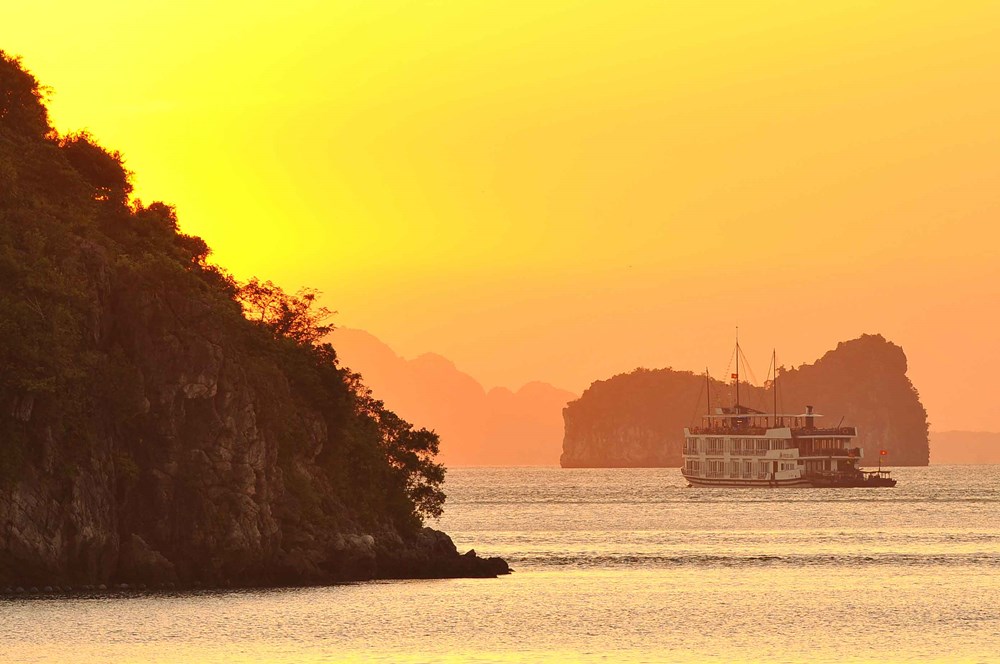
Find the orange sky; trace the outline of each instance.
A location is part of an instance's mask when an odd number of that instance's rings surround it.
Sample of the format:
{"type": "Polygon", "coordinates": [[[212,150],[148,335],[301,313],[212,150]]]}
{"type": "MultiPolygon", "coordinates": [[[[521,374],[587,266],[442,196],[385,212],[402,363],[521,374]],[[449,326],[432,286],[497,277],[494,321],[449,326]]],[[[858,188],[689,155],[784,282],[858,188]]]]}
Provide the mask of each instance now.
{"type": "Polygon", "coordinates": [[[176,203],[184,231],[203,236],[237,277],[266,276],[292,290],[306,284],[322,289],[340,324],[369,330],[405,355],[438,351],[486,384],[515,386],[536,378],[571,389],[637,366],[725,370],[736,324],[758,376],[764,375],[772,345],[785,365],[812,361],[840,340],[875,331],[904,346],[934,429],[1000,429],[993,418],[1000,367],[997,333],[1000,178],[1000,4],[900,2],[299,2],[291,0],[259,10],[237,2],[53,2],[4,7],[0,43],[51,88],[52,118],[61,131],[88,128],[105,144],[124,152],[141,198],[176,203]]]}

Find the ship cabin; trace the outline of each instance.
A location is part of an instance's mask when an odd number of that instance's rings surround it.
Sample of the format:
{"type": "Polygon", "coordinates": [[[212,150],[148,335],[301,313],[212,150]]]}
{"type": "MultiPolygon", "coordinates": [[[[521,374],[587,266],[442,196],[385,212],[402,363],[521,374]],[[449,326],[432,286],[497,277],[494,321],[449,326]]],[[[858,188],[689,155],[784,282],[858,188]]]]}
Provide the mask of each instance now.
{"type": "Polygon", "coordinates": [[[862,449],[851,445],[857,433],[852,426],[818,427],[815,419],[823,417],[808,406],[803,414],[767,413],[740,405],[728,408],[716,408],[714,413],[702,416],[702,426],[686,428],[683,452],[684,465],[683,474],[693,483],[738,486],[748,486],[760,484],[793,486],[807,483],[809,477],[834,473],[853,472],[862,454],[862,449]]]}

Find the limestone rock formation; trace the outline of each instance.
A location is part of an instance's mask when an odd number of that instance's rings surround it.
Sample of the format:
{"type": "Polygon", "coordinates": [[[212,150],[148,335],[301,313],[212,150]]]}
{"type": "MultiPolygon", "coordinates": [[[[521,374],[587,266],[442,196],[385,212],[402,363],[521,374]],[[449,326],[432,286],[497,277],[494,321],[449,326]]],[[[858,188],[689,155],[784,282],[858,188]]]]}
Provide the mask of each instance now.
{"type": "MultiPolygon", "coordinates": [[[[685,371],[638,369],[594,384],[564,409],[565,432],[561,465],[567,467],[680,467],[684,427],[694,424],[706,409],[706,392],[710,392],[713,405],[731,402],[730,386],[715,380],[707,390],[704,377],[685,371]]],[[[841,418],[858,428],[858,442],[866,451],[866,460],[875,464],[880,448],[889,451],[887,462],[892,465],[928,465],[929,453],[927,415],[908,376],[904,351],[879,335],[864,335],[859,338],[841,343],[815,363],[781,371],[778,382],[779,410],[800,413],[810,404],[827,417],[825,422],[835,425],[841,418]]],[[[741,403],[769,412],[773,409],[773,392],[745,384],[741,389],[741,403]]]]}

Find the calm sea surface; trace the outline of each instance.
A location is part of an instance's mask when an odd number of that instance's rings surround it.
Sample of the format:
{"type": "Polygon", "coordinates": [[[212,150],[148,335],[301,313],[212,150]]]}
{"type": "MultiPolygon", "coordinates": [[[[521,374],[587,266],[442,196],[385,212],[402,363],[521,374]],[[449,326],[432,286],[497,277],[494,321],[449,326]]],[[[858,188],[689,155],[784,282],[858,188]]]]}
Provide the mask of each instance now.
{"type": "Polygon", "coordinates": [[[925,661],[1000,662],[1000,466],[946,466],[894,471],[900,485],[893,489],[689,489],[676,470],[453,469],[448,476],[449,509],[437,525],[451,534],[460,548],[506,557],[517,572],[501,579],[369,583],[310,589],[82,598],[0,600],[0,661],[137,662],[263,661],[286,662],[429,662],[445,660],[480,662],[798,662],[925,661]]]}

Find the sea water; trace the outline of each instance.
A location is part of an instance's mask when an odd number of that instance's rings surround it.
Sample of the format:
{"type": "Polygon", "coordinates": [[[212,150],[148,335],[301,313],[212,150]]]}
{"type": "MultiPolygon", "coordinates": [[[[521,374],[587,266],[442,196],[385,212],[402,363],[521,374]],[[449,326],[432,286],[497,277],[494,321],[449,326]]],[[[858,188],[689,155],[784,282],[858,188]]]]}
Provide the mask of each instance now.
{"type": "Polygon", "coordinates": [[[892,489],[710,489],[686,487],[677,469],[566,470],[555,468],[452,469],[447,476],[448,510],[435,526],[450,532],[460,549],[505,557],[517,572],[502,578],[359,583],[322,588],[0,600],[0,662],[148,662],[426,662],[447,661],[492,662],[898,662],[905,661],[1000,662],[1000,466],[948,466],[895,470],[899,485],[892,489]]]}

